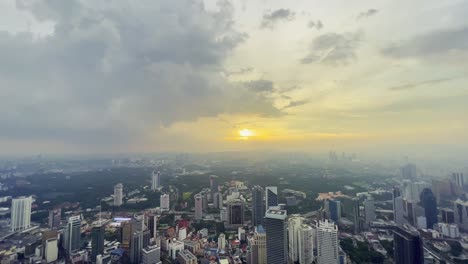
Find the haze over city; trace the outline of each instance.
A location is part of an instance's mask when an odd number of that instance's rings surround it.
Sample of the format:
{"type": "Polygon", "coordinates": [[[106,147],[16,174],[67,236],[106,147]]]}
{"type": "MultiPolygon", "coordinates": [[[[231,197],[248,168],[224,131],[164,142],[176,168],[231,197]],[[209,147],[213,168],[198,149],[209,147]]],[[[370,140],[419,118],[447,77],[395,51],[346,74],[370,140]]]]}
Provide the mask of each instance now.
{"type": "Polygon", "coordinates": [[[467,1],[262,1],[163,0],[159,1],[74,1],[0,0],[0,144],[2,155],[41,153],[80,154],[179,151],[189,152],[266,150],[287,151],[327,151],[331,149],[406,154],[434,153],[441,156],[465,155],[468,146],[467,67],[468,32],[466,21],[467,1]],[[249,131],[249,136],[242,136],[241,131],[249,131]]]}

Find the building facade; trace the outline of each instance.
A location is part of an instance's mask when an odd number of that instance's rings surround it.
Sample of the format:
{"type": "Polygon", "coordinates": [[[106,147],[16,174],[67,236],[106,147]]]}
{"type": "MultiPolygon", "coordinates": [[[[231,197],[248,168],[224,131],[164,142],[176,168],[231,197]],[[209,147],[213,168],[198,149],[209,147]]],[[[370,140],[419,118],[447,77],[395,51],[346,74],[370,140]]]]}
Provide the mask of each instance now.
{"type": "Polygon", "coordinates": [[[317,222],[316,231],[317,229],[317,257],[318,263],[323,264],[339,264],[339,250],[338,231],[338,227],[334,223],[327,221],[321,221],[317,222]]]}
{"type": "Polygon", "coordinates": [[[31,213],[32,197],[21,197],[17,198],[13,198],[11,206],[11,231],[15,232],[20,231],[27,229],[31,226],[31,213]]]}
{"type": "Polygon", "coordinates": [[[264,225],[266,233],[267,264],[281,264],[288,263],[288,249],[287,226],[287,213],[285,210],[269,209],[265,214],[264,225]]]}

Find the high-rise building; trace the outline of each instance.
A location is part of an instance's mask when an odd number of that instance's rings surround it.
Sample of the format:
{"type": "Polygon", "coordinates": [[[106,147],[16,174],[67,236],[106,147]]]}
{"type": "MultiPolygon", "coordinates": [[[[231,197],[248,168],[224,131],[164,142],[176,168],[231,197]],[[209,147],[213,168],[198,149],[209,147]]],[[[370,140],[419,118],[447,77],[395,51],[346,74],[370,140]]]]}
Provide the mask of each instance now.
{"type": "Polygon", "coordinates": [[[81,242],[81,218],[78,214],[77,216],[72,216],[68,218],[68,220],[66,228],[64,232],[64,242],[63,246],[66,251],[67,255],[71,255],[74,252],[79,250],[81,245],[80,240],[81,242]]]}
{"type": "Polygon", "coordinates": [[[288,255],[287,224],[286,220],[287,216],[287,212],[284,210],[268,209],[265,215],[264,224],[265,229],[266,233],[267,263],[270,264],[283,264],[288,262],[288,255]]]}
{"type": "Polygon", "coordinates": [[[151,234],[150,234],[149,230],[141,230],[133,233],[131,237],[130,250],[130,261],[133,263],[141,263],[142,259],[142,253],[143,253],[142,249],[148,247],[148,246],[150,242],[150,238],[151,234]]]}
{"type": "Polygon", "coordinates": [[[48,223],[50,229],[55,230],[60,228],[61,220],[61,210],[62,209],[59,208],[55,209],[49,210],[48,223]]]}
{"type": "Polygon", "coordinates": [[[214,199],[214,194],[219,192],[218,188],[218,184],[216,178],[216,176],[212,176],[214,175],[210,176],[210,189],[211,195],[214,199]]]}
{"type": "Polygon", "coordinates": [[[314,228],[309,225],[303,224],[299,227],[298,238],[299,242],[298,245],[299,251],[298,249],[299,255],[299,264],[309,264],[313,263],[314,259],[314,246],[315,248],[314,242],[316,238],[316,236],[315,232],[316,232],[315,228],[314,228]]]}
{"type": "Polygon", "coordinates": [[[265,188],[265,195],[266,199],[265,200],[266,204],[265,209],[266,210],[270,209],[270,207],[274,207],[278,206],[279,201],[278,200],[278,192],[277,187],[271,186],[265,188]]]}
{"type": "Polygon", "coordinates": [[[240,200],[232,200],[228,202],[227,207],[228,221],[227,221],[229,225],[243,225],[244,223],[245,212],[244,211],[244,202],[240,200]]]}
{"type": "Polygon", "coordinates": [[[332,222],[326,221],[321,221],[317,222],[316,231],[317,229],[317,255],[318,263],[323,264],[339,264],[339,250],[338,231],[338,227],[332,222]]]}
{"type": "Polygon", "coordinates": [[[252,224],[253,226],[257,226],[263,224],[263,219],[265,214],[264,201],[264,190],[261,186],[257,185],[252,188],[252,224]]]}
{"type": "Polygon", "coordinates": [[[407,164],[401,168],[401,174],[404,179],[408,179],[413,180],[417,177],[417,169],[415,164],[407,164]]]}
{"type": "Polygon", "coordinates": [[[215,192],[213,195],[213,199],[214,207],[218,209],[221,209],[223,206],[223,197],[222,193],[218,192],[215,192]]]}
{"type": "Polygon", "coordinates": [[[91,246],[92,244],[91,258],[94,263],[96,260],[97,255],[103,254],[104,252],[104,239],[105,227],[101,225],[97,225],[99,226],[94,226],[91,231],[92,241],[91,246]]]}
{"type": "Polygon", "coordinates": [[[419,201],[420,203],[420,195],[422,191],[426,188],[430,188],[431,187],[430,184],[429,184],[425,182],[411,182],[406,186],[405,193],[405,198],[410,201],[418,203],[419,201]]]}
{"type": "Polygon", "coordinates": [[[218,236],[218,248],[221,252],[221,250],[225,250],[226,248],[226,242],[225,235],[226,234],[222,233],[218,236]]]}
{"type": "Polygon", "coordinates": [[[44,250],[44,258],[47,264],[48,263],[52,263],[58,260],[58,241],[57,237],[53,237],[55,238],[50,238],[45,241],[44,250]]]}
{"type": "Polygon", "coordinates": [[[195,214],[194,218],[197,219],[202,219],[203,217],[203,198],[201,194],[197,194],[194,196],[195,202],[195,214]]]}
{"type": "Polygon", "coordinates": [[[394,230],[394,260],[396,264],[420,264],[424,263],[424,256],[423,252],[422,241],[418,232],[408,230],[402,227],[396,227],[394,230]]]}
{"type": "Polygon", "coordinates": [[[341,203],[339,200],[329,199],[331,200],[327,200],[328,204],[329,216],[330,220],[331,220],[336,223],[340,220],[341,216],[341,203]]]}
{"type": "Polygon", "coordinates": [[[461,187],[465,186],[464,185],[464,177],[463,173],[453,173],[452,176],[452,182],[454,182],[456,186],[461,187]]]}
{"type": "Polygon", "coordinates": [[[145,248],[142,249],[142,264],[162,264],[160,255],[161,257],[160,247],[155,245],[153,246],[149,246],[145,248]]]}
{"type": "Polygon", "coordinates": [[[198,259],[197,258],[193,253],[186,249],[182,250],[183,251],[178,252],[177,257],[178,263],[183,264],[196,264],[198,263],[198,259]]]}
{"type": "Polygon", "coordinates": [[[447,179],[436,179],[432,180],[432,190],[438,201],[447,200],[451,198],[452,192],[451,185],[451,181],[447,179]]]}
{"type": "Polygon", "coordinates": [[[123,185],[120,183],[118,183],[118,184],[114,186],[114,206],[121,206],[123,203],[123,185]]]}
{"type": "Polygon", "coordinates": [[[133,232],[133,225],[132,221],[126,221],[121,223],[121,228],[120,226],[121,231],[120,233],[121,237],[120,241],[121,243],[120,247],[129,254],[130,249],[131,239],[133,232]]]}
{"type": "Polygon", "coordinates": [[[249,240],[250,253],[248,258],[248,262],[251,264],[267,264],[266,259],[267,258],[266,251],[266,234],[264,229],[263,226],[258,226],[255,231],[253,235],[249,240]]]}
{"type": "Polygon", "coordinates": [[[170,209],[170,198],[169,194],[164,194],[160,195],[160,207],[161,211],[169,211],[170,209]]]}
{"type": "Polygon", "coordinates": [[[455,223],[455,215],[454,210],[447,208],[441,208],[440,211],[440,213],[442,217],[442,222],[450,224],[453,223],[455,223]]]}
{"type": "Polygon", "coordinates": [[[12,199],[11,212],[11,231],[21,231],[26,229],[31,226],[31,213],[32,197],[19,197],[12,199]]]}
{"type": "Polygon", "coordinates": [[[404,223],[404,201],[400,190],[396,188],[394,188],[393,191],[393,206],[394,222],[398,225],[403,225],[404,223]]]}
{"type": "Polygon", "coordinates": [[[376,219],[375,208],[375,202],[376,201],[369,199],[365,201],[364,202],[364,210],[365,220],[366,224],[368,224],[376,219]]]}
{"type": "Polygon", "coordinates": [[[151,189],[154,190],[159,190],[160,188],[160,183],[161,185],[160,178],[160,172],[158,171],[154,171],[152,172],[151,183],[151,189]]]}
{"type": "Polygon", "coordinates": [[[427,228],[432,229],[433,229],[434,224],[438,222],[437,218],[438,214],[437,207],[437,202],[435,197],[431,190],[432,189],[426,188],[422,191],[420,200],[422,205],[424,209],[427,226],[427,228]]]}
{"type": "Polygon", "coordinates": [[[289,260],[292,264],[293,263],[297,262],[299,259],[299,230],[302,224],[304,219],[299,215],[290,215],[289,219],[288,220],[288,250],[289,260]]]}

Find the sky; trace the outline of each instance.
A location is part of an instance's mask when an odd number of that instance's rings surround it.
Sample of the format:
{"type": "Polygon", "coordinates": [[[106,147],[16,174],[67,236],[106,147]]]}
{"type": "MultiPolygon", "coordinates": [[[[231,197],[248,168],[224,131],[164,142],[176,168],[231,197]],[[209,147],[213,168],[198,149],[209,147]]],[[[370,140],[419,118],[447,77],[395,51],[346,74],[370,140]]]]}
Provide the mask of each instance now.
{"type": "Polygon", "coordinates": [[[310,151],[320,150],[431,151],[468,150],[468,25],[466,20],[468,1],[412,0],[363,0],[359,1],[277,0],[142,0],[138,1],[108,0],[0,0],[0,154],[69,153],[110,153],[174,151],[191,152],[249,150],[310,151]],[[239,130],[248,130],[250,137],[241,137],[239,130]]]}

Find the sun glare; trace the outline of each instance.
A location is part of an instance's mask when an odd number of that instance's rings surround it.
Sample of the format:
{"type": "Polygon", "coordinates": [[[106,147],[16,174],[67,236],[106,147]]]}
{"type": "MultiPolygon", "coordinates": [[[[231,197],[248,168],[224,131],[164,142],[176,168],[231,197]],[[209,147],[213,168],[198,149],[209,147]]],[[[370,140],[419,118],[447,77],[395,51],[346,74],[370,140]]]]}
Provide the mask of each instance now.
{"type": "Polygon", "coordinates": [[[247,138],[253,136],[253,132],[251,130],[247,129],[243,129],[239,131],[239,135],[242,137],[247,138]]]}

